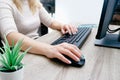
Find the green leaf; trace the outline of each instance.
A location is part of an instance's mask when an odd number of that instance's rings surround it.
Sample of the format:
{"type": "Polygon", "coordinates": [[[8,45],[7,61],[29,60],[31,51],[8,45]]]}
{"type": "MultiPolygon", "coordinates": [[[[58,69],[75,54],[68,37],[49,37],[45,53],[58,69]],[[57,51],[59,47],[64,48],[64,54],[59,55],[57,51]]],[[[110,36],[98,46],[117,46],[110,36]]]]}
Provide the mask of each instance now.
{"type": "Polygon", "coordinates": [[[11,70],[17,70],[18,68],[18,66],[11,66],[11,70]]]}
{"type": "Polygon", "coordinates": [[[12,64],[14,64],[16,60],[19,55],[19,51],[20,52],[23,40],[21,40],[17,42],[12,51],[13,57],[13,59],[12,64]]]}
{"type": "Polygon", "coordinates": [[[0,51],[2,51],[2,53],[0,53],[1,54],[6,52],[2,49],[4,48],[0,48],[0,51]]]}
{"type": "Polygon", "coordinates": [[[18,54],[21,48],[23,40],[19,40],[16,44],[13,49],[13,56],[19,55],[18,54]]]}
{"type": "Polygon", "coordinates": [[[4,67],[9,67],[6,65],[5,64],[8,64],[5,56],[3,55],[5,54],[0,54],[1,58],[0,60],[3,60],[1,61],[2,65],[4,65],[4,67]]]}
{"type": "Polygon", "coordinates": [[[5,44],[8,49],[10,49],[10,46],[8,42],[6,37],[4,35],[5,44]]]}
{"type": "Polygon", "coordinates": [[[14,44],[14,40],[12,40],[11,52],[11,57],[13,58],[14,57],[13,54],[14,44]]]}
{"type": "Polygon", "coordinates": [[[4,37],[5,39],[4,38],[5,42],[5,44],[3,41],[3,50],[1,47],[0,50],[5,54],[0,54],[0,63],[1,63],[3,67],[1,68],[0,66],[0,70],[2,70],[7,71],[5,70],[12,71],[17,70],[21,68],[22,66],[23,68],[23,64],[21,62],[23,58],[28,51],[31,47],[24,51],[23,53],[19,54],[22,47],[21,48],[23,41],[23,39],[18,41],[14,46],[14,41],[12,41],[12,45],[11,48],[8,42],[6,37],[4,37]]]}
{"type": "Polygon", "coordinates": [[[11,65],[11,52],[9,44],[6,38],[7,37],[4,37],[5,39],[4,38],[5,42],[6,43],[2,42],[3,43],[4,53],[6,58],[9,65],[11,65]]]}
{"type": "Polygon", "coordinates": [[[10,69],[4,68],[6,67],[2,67],[1,66],[0,71],[8,71],[10,69]]]}
{"type": "Polygon", "coordinates": [[[4,60],[5,62],[5,59],[3,55],[4,54],[0,54],[1,58],[1,60],[4,60]]]}
{"type": "Polygon", "coordinates": [[[15,64],[13,65],[17,65],[20,64],[21,61],[25,55],[31,48],[30,46],[27,50],[24,51],[26,52],[21,53],[19,57],[17,59],[15,64]]]}
{"type": "Polygon", "coordinates": [[[4,61],[0,59],[0,61],[4,67],[7,67],[5,68],[10,69],[10,66],[4,61]]]}
{"type": "Polygon", "coordinates": [[[11,55],[11,51],[7,48],[5,48],[5,53],[4,53],[7,61],[10,66],[11,64],[11,58],[12,60],[11,55]]]}

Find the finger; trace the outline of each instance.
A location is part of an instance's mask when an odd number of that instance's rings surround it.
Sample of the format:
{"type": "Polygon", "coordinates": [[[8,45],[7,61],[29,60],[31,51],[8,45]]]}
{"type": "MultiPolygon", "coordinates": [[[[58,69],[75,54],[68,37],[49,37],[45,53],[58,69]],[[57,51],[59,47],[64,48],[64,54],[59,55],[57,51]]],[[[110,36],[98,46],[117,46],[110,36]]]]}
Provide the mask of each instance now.
{"type": "Polygon", "coordinates": [[[74,26],[70,25],[69,26],[71,30],[72,34],[76,34],[76,30],[75,30],[74,26]]]}
{"type": "Polygon", "coordinates": [[[76,26],[72,26],[74,31],[73,35],[74,34],[76,34],[78,30],[76,26]]]}
{"type": "Polygon", "coordinates": [[[61,31],[64,35],[65,33],[65,31],[62,27],[61,31]]]}
{"type": "Polygon", "coordinates": [[[81,54],[80,49],[79,51],[79,47],[78,49],[75,45],[65,43],[64,42],[63,47],[69,50],[73,53],[79,58],[80,58],[81,54]]]}
{"type": "Polygon", "coordinates": [[[77,26],[74,26],[74,29],[77,33],[78,29],[77,26]]]}
{"type": "Polygon", "coordinates": [[[74,54],[69,50],[62,48],[60,51],[61,53],[71,58],[76,61],[77,61],[81,60],[74,54]]]}
{"type": "Polygon", "coordinates": [[[63,62],[69,64],[71,64],[71,61],[70,61],[61,54],[59,53],[56,57],[63,62]]]}
{"type": "Polygon", "coordinates": [[[70,35],[72,34],[71,30],[68,25],[65,25],[65,27],[70,35]]]}
{"type": "Polygon", "coordinates": [[[79,48],[74,45],[70,45],[75,48],[70,50],[74,53],[75,53],[76,56],[80,57],[82,53],[81,52],[79,48]]]}

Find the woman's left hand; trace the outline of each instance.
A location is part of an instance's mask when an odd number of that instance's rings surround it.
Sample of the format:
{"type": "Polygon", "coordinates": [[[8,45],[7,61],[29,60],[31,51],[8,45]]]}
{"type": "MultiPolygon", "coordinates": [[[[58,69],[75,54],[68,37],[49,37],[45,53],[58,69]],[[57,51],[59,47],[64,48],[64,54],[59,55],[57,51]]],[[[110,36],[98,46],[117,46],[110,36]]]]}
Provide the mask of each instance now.
{"type": "Polygon", "coordinates": [[[63,34],[68,33],[71,35],[72,34],[76,34],[77,30],[78,31],[76,26],[71,25],[67,24],[66,24],[61,27],[61,31],[63,34]]]}

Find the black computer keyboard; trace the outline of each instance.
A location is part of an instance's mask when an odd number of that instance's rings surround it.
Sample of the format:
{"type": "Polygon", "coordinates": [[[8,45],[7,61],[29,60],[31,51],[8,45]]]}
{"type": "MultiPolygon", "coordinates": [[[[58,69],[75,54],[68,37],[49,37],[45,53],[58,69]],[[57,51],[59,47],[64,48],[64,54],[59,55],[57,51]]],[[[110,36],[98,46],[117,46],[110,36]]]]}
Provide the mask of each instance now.
{"type": "Polygon", "coordinates": [[[77,47],[81,48],[83,44],[87,38],[90,33],[92,29],[89,25],[80,25],[82,26],[78,27],[78,31],[77,34],[71,34],[73,35],[68,34],[68,33],[62,36],[58,39],[51,44],[53,45],[59,44],[65,42],[76,45],[77,47]]]}
{"type": "MultiPolygon", "coordinates": [[[[54,45],[59,44],[65,42],[76,45],[77,47],[81,48],[86,39],[90,33],[92,29],[91,27],[94,27],[91,25],[80,25],[78,28],[78,32],[77,33],[72,35],[68,34],[68,33],[62,36],[51,44],[54,45]]],[[[71,64],[69,64],[70,66],[81,67],[85,64],[85,59],[83,55],[80,57],[80,61],[77,62],[70,58],[69,56],[65,55],[63,56],[65,57],[71,61],[71,64]]],[[[58,62],[62,63],[60,62],[64,63],[63,62],[56,58],[52,59],[57,62],[58,62]]]]}

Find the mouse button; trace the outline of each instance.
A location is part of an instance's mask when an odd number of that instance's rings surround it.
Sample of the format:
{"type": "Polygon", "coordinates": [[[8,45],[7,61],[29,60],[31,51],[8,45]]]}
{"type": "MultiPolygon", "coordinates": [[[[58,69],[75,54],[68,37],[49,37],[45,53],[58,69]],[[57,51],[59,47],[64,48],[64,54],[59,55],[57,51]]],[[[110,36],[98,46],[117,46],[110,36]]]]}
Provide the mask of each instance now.
{"type": "Polygon", "coordinates": [[[85,64],[85,59],[80,59],[80,62],[79,60],[78,64],[83,65],[85,64]]]}
{"type": "Polygon", "coordinates": [[[84,58],[84,54],[83,56],[82,54],[80,58],[84,58]]]}

